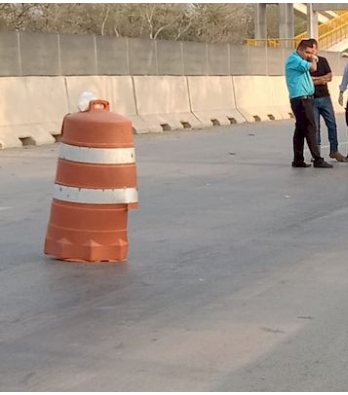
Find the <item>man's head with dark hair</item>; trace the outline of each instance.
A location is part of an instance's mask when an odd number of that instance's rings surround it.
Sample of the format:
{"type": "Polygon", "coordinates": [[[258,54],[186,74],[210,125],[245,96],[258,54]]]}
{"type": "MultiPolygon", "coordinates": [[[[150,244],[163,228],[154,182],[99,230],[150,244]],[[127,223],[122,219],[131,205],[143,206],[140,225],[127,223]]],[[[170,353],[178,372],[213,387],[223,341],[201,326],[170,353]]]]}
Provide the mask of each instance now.
{"type": "Polygon", "coordinates": [[[316,48],[315,45],[312,40],[315,40],[313,39],[304,39],[306,40],[301,40],[297,48],[297,53],[304,59],[308,61],[311,61],[313,55],[315,55],[316,48]]]}
{"type": "Polygon", "coordinates": [[[318,41],[316,39],[312,38],[308,39],[308,41],[309,41],[314,45],[317,47],[318,47],[318,41]]]}
{"type": "Polygon", "coordinates": [[[307,48],[313,48],[314,43],[313,40],[315,39],[302,39],[298,45],[297,50],[305,50],[307,48]]]}
{"type": "Polygon", "coordinates": [[[318,41],[316,39],[312,38],[308,40],[310,41],[314,44],[313,45],[315,51],[314,52],[315,55],[317,55],[318,51],[318,41]]]}

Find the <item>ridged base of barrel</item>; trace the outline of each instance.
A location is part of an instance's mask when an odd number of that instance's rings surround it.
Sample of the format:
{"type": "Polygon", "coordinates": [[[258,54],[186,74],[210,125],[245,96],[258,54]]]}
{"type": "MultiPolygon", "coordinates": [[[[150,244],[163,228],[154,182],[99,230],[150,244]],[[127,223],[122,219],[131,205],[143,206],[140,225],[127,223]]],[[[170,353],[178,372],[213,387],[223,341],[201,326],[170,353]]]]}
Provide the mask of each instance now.
{"type": "Polygon", "coordinates": [[[71,262],[123,262],[127,260],[128,252],[128,242],[120,239],[118,244],[109,246],[101,245],[92,240],[84,245],[77,245],[65,238],[63,238],[57,241],[46,238],[45,243],[45,248],[44,250],[45,254],[55,257],[56,259],[71,262]]]}
{"type": "Polygon", "coordinates": [[[51,215],[46,237],[44,250],[45,254],[53,256],[60,260],[79,262],[119,262],[127,260],[128,252],[128,243],[127,228],[128,210],[127,205],[109,205],[81,204],[59,201],[54,198],[51,208],[51,215]]]}

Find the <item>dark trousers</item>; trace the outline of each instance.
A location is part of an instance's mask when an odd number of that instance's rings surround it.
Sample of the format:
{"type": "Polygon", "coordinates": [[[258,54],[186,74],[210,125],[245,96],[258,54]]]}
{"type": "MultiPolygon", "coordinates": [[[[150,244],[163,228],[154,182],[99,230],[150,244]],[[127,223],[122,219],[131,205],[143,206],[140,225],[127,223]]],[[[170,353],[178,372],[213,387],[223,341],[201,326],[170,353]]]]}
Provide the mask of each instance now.
{"type": "Polygon", "coordinates": [[[298,164],[304,162],[304,141],[306,138],[306,141],[312,156],[315,162],[323,161],[322,160],[316,141],[316,127],[313,109],[313,99],[309,98],[296,98],[290,100],[292,110],[296,119],[294,136],[293,137],[294,163],[298,164]]]}

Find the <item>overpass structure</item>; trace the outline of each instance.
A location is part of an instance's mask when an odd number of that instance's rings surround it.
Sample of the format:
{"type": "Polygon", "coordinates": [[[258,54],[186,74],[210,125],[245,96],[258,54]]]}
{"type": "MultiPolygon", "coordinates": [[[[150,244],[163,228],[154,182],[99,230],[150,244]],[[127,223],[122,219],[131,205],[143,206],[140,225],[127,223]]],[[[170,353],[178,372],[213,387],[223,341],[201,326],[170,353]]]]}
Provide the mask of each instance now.
{"type": "Polygon", "coordinates": [[[310,37],[318,39],[321,50],[340,52],[348,48],[348,4],[334,3],[279,3],[279,37],[275,38],[271,38],[267,37],[267,22],[266,11],[267,3],[255,4],[255,38],[247,40],[247,44],[253,46],[283,47],[288,48],[295,48],[302,39],[310,37]],[[307,30],[296,36],[294,33],[294,14],[296,13],[307,17],[307,30]]]}

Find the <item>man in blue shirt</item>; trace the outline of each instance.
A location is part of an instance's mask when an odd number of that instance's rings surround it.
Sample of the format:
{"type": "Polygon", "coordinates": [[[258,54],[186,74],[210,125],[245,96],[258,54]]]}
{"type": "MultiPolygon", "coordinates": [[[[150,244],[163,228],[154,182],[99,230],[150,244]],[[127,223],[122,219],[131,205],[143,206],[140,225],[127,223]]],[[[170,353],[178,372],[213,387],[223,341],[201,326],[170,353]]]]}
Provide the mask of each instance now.
{"type": "Polygon", "coordinates": [[[316,126],[314,117],[313,106],[314,85],[309,71],[316,71],[318,58],[314,54],[315,50],[313,44],[310,40],[302,40],[299,45],[296,51],[291,54],[288,58],[285,67],[286,81],[289,93],[291,107],[296,120],[293,142],[294,157],[292,165],[294,167],[306,168],[312,166],[304,162],[304,140],[306,140],[314,161],[314,167],[319,168],[332,168],[333,166],[325,161],[320,155],[316,140],[316,126]]]}

